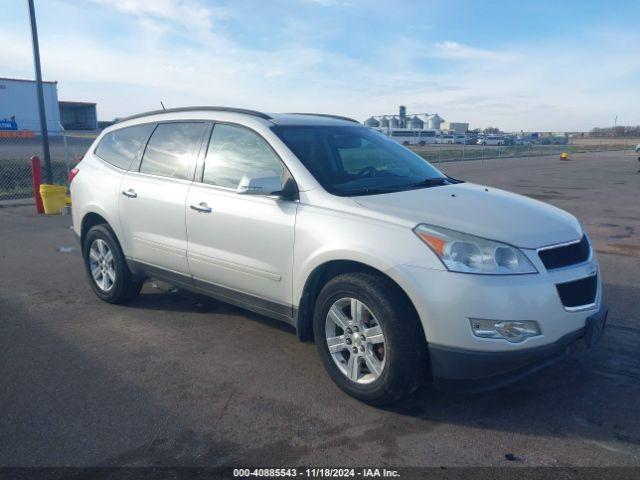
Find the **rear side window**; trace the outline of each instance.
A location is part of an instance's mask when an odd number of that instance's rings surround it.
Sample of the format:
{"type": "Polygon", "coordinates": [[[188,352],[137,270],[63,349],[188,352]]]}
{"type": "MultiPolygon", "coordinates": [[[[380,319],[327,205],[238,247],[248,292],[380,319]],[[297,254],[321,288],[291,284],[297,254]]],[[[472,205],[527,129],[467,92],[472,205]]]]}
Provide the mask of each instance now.
{"type": "Polygon", "coordinates": [[[144,152],[139,172],[178,179],[188,179],[199,147],[207,125],[203,122],[180,122],[174,123],[159,124],[151,136],[144,152]]]}
{"type": "Polygon", "coordinates": [[[243,175],[268,171],[273,171],[282,178],[284,168],[282,163],[266,142],[257,134],[248,129],[231,125],[215,124],[204,165],[203,182],[214,185],[231,188],[237,188],[243,175]]]}
{"type": "Polygon", "coordinates": [[[126,127],[113,131],[105,135],[95,149],[95,154],[108,163],[112,165],[125,170],[129,169],[133,160],[136,156],[148,134],[151,125],[136,125],[138,126],[126,127]]]}

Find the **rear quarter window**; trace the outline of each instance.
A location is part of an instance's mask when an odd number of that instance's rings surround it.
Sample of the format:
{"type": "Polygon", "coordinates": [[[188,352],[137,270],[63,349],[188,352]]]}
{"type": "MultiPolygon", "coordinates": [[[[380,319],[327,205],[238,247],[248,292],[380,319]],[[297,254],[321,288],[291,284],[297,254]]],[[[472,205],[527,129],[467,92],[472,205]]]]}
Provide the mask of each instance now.
{"type": "Polygon", "coordinates": [[[147,124],[123,128],[107,133],[101,140],[96,148],[94,153],[103,160],[116,167],[124,170],[128,170],[150,131],[151,125],[147,124]]]}

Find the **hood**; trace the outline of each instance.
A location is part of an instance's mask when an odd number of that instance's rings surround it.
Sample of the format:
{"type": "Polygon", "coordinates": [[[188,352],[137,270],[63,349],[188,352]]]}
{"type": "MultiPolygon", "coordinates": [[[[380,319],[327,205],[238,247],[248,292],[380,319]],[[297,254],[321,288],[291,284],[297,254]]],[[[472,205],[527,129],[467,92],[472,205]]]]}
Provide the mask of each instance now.
{"type": "Polygon", "coordinates": [[[468,183],[434,187],[377,195],[357,197],[353,198],[360,206],[370,210],[372,214],[380,214],[397,218],[414,224],[423,223],[438,226],[506,243],[523,248],[533,248],[580,239],[583,233],[580,223],[574,216],[554,206],[523,196],[494,188],[468,183]]]}

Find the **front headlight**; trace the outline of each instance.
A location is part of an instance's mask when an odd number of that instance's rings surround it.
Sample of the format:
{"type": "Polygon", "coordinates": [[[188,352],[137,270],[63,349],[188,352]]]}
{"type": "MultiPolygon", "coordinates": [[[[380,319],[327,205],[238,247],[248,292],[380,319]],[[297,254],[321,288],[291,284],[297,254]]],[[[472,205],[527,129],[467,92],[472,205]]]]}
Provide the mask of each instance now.
{"type": "Polygon", "coordinates": [[[417,236],[431,248],[449,271],[465,273],[488,274],[520,274],[537,273],[536,268],[518,248],[498,242],[444,228],[421,224],[414,229],[417,236]]]}

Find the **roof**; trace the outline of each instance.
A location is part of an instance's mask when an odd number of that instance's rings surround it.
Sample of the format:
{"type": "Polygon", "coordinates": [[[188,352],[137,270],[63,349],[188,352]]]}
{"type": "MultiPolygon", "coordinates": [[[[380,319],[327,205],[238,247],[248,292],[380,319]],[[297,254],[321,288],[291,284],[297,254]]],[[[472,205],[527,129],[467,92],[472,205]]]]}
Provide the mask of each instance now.
{"type": "Polygon", "coordinates": [[[191,107],[182,107],[146,112],[119,119],[118,123],[130,120],[151,116],[171,113],[184,112],[200,112],[204,111],[217,112],[226,112],[246,115],[263,119],[279,125],[343,125],[346,123],[352,124],[354,123],[361,124],[356,120],[345,117],[325,114],[305,113],[294,113],[272,114],[253,110],[229,107],[213,106],[195,106],[191,107]]]}
{"type": "MultiPolygon", "coordinates": [[[[0,81],[8,81],[23,82],[36,83],[36,81],[35,80],[27,79],[11,78],[7,77],[0,77],[0,81]]],[[[59,82],[55,81],[42,81],[42,83],[52,84],[56,84],[59,82]]]]}
{"type": "Polygon", "coordinates": [[[284,113],[282,114],[271,114],[273,123],[280,125],[343,125],[346,123],[351,124],[355,123],[361,125],[359,121],[346,117],[326,114],[306,113],[284,113]]]}
{"type": "Polygon", "coordinates": [[[60,106],[67,106],[71,107],[76,106],[96,106],[97,104],[93,102],[75,101],[60,101],[58,102],[60,106]]]}

